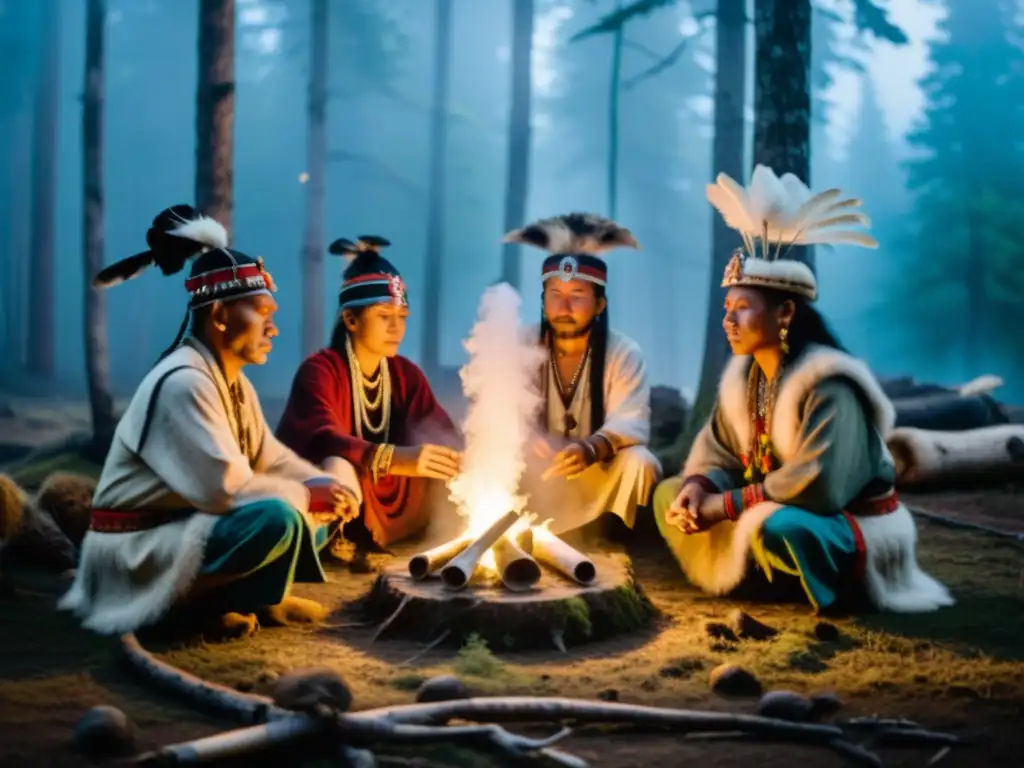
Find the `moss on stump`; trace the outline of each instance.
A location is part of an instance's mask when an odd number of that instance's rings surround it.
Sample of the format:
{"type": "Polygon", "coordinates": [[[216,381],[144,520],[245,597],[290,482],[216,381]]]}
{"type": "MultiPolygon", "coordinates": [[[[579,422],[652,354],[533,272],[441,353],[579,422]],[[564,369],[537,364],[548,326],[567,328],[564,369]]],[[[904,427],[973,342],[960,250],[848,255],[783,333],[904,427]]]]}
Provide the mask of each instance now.
{"type": "Polygon", "coordinates": [[[476,575],[466,588],[457,592],[446,589],[436,575],[419,582],[411,580],[405,560],[383,569],[362,602],[361,609],[368,620],[390,624],[379,633],[380,638],[394,637],[431,643],[447,632],[444,643],[460,647],[470,635],[478,635],[494,651],[566,648],[639,630],[649,626],[657,612],[636,582],[629,558],[625,554],[601,553],[590,556],[597,569],[597,577],[591,586],[581,586],[542,565],[542,577],[536,587],[528,592],[513,593],[506,590],[496,578],[476,575]]]}

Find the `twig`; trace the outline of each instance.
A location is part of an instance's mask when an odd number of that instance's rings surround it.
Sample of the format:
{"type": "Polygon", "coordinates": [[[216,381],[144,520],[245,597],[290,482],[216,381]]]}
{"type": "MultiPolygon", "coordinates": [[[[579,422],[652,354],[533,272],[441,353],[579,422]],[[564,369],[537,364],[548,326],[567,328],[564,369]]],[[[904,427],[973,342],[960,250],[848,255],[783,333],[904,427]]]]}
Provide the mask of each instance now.
{"type": "Polygon", "coordinates": [[[406,594],[402,599],[400,603],[393,613],[381,624],[371,640],[371,644],[377,641],[382,635],[400,615],[411,600],[412,595],[406,594]]]}
{"type": "Polygon", "coordinates": [[[422,649],[412,656],[400,663],[400,666],[406,666],[416,661],[439,645],[451,634],[452,630],[447,628],[442,634],[428,644],[422,649]]]}
{"type": "Polygon", "coordinates": [[[419,724],[444,722],[455,719],[477,722],[535,722],[574,721],[594,723],[622,723],[641,726],[670,728],[677,732],[702,731],[734,731],[792,737],[805,742],[825,742],[845,735],[839,727],[828,725],[797,723],[751,715],[710,712],[681,709],[668,709],[609,702],[600,702],[563,698],[503,697],[481,697],[459,700],[378,708],[349,714],[344,717],[356,720],[385,718],[397,723],[419,724]]]}
{"type": "MultiPolygon", "coordinates": [[[[244,694],[222,685],[204,680],[156,659],[144,649],[132,633],[121,636],[122,656],[131,666],[164,689],[183,696],[202,708],[227,715],[242,723],[265,723],[276,708],[271,699],[253,694],[244,694]]],[[[279,714],[288,714],[283,710],[279,710],[279,714]]]]}
{"type": "Polygon", "coordinates": [[[694,15],[699,25],[698,31],[685,37],[665,56],[658,62],[623,82],[623,88],[628,91],[641,82],[654,76],[673,66],[683,54],[689,42],[703,34],[706,30],[705,21],[709,18],[715,18],[715,12],[709,11],[694,15]]]}
{"type": "Polygon", "coordinates": [[[930,768],[936,765],[947,756],[951,751],[951,746],[945,746],[933,755],[926,764],[926,768],[930,768]]]}
{"type": "Polygon", "coordinates": [[[879,730],[875,735],[878,743],[887,746],[909,746],[924,745],[947,746],[968,745],[967,741],[955,735],[931,731],[920,728],[892,728],[879,730]]]}
{"type": "Polygon", "coordinates": [[[884,764],[880,757],[860,745],[841,739],[835,739],[827,744],[831,749],[861,764],[878,768],[882,768],[884,764]]]}

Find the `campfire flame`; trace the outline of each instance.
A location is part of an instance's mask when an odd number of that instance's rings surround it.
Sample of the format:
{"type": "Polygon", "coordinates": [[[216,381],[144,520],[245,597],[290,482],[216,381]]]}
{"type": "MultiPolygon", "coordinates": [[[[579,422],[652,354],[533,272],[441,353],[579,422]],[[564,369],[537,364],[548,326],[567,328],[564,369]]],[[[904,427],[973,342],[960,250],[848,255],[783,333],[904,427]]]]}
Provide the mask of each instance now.
{"type": "MultiPolygon", "coordinates": [[[[534,339],[526,338],[521,330],[519,294],[506,282],[487,288],[480,300],[477,321],[464,345],[470,358],[460,372],[464,393],[470,403],[463,425],[466,442],[461,473],[449,483],[450,497],[468,524],[464,536],[477,538],[510,511],[522,515],[528,498],[518,493],[520,480],[525,467],[525,449],[542,401],[536,374],[543,362],[544,352],[534,339]]],[[[528,518],[521,517],[505,534],[511,541],[530,526],[528,518]]],[[[479,566],[491,571],[498,569],[492,547],[479,560],[479,566]]]]}

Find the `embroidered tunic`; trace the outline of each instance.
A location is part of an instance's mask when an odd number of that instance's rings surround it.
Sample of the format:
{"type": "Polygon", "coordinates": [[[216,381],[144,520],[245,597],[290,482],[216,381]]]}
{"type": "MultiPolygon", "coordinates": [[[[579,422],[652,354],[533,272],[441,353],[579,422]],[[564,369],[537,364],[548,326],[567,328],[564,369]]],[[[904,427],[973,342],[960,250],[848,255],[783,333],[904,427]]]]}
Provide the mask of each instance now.
{"type": "MultiPolygon", "coordinates": [[[[661,465],[647,447],[650,434],[650,388],[642,352],[634,341],[621,333],[609,330],[603,380],[605,409],[604,423],[597,431],[592,429],[589,386],[590,360],[586,362],[578,377],[578,384],[568,408],[563,403],[552,366],[545,365],[546,390],[544,422],[550,435],[565,436],[566,414],[572,417],[569,438],[583,438],[598,434],[606,438],[614,450],[612,461],[594,463],[578,477],[571,480],[557,478],[541,483],[539,476],[547,465],[535,457],[529,457],[524,486],[531,499],[528,509],[537,513],[541,520],[552,519],[551,529],[558,534],[585,525],[607,512],[619,516],[630,528],[634,524],[638,507],[647,506],[651,493],[661,476],[661,465]]],[[[535,325],[523,329],[533,339],[538,338],[539,328],[535,325]]]]}
{"type": "Polygon", "coordinates": [[[242,374],[238,377],[235,402],[212,352],[191,337],[152,369],[141,383],[118,426],[94,496],[92,529],[85,536],[75,581],[59,606],[80,616],[85,627],[104,633],[130,631],[155,621],[188,592],[199,573],[218,573],[217,563],[208,558],[207,546],[217,539],[217,553],[246,548],[248,540],[238,537],[230,548],[221,538],[239,534],[253,513],[235,518],[235,513],[256,506],[281,522],[279,536],[267,539],[265,531],[253,533],[255,551],[243,558],[254,571],[269,563],[271,553],[282,540],[289,544],[276,555],[291,559],[262,597],[272,602],[284,595],[291,580],[324,581],[324,575],[314,550],[313,527],[306,518],[310,501],[309,485],[331,482],[325,473],[284,447],[267,427],[254,387],[242,374]]]}

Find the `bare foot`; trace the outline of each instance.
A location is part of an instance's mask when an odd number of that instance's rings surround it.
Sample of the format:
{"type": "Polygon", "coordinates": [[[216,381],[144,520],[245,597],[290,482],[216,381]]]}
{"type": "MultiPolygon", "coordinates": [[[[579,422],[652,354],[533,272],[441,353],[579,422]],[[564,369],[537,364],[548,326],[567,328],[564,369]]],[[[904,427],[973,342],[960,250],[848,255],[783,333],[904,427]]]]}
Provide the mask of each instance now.
{"type": "Polygon", "coordinates": [[[324,620],[328,614],[328,610],[322,605],[312,600],[293,596],[288,596],[281,602],[275,605],[266,607],[260,611],[260,619],[263,624],[270,626],[286,626],[302,624],[318,623],[324,620]]]}
{"type": "Polygon", "coordinates": [[[205,639],[210,642],[221,642],[248,638],[253,636],[259,628],[259,623],[255,614],[243,614],[235,612],[228,612],[211,620],[203,634],[205,639]]]}

